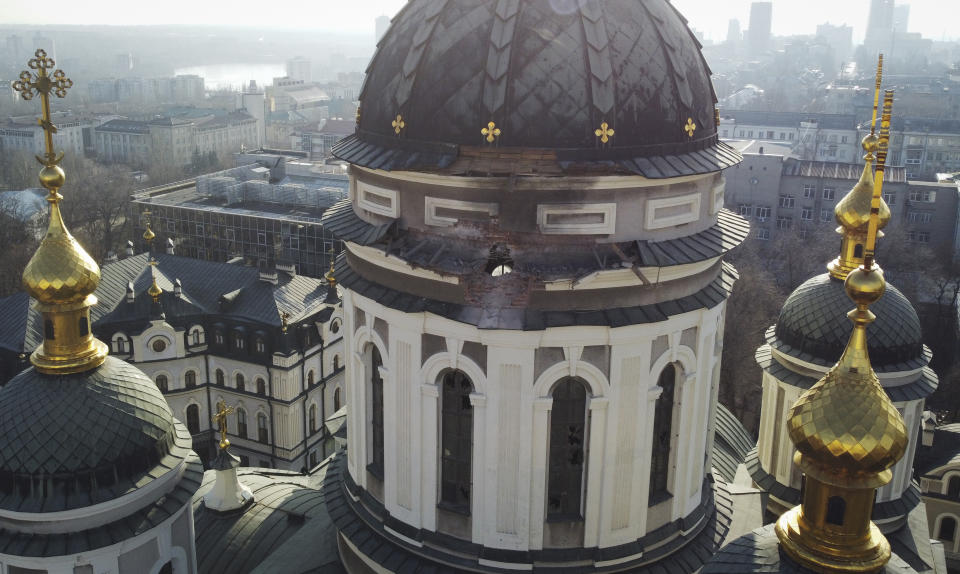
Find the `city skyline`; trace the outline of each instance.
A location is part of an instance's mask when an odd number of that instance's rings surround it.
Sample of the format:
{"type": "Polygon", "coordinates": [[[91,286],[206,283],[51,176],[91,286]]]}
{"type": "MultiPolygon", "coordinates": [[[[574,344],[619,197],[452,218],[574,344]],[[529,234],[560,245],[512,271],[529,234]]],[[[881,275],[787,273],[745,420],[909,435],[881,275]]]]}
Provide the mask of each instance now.
{"type": "MultiPolygon", "coordinates": [[[[188,3],[184,0],[171,0],[161,5],[132,5],[116,0],[99,0],[91,5],[89,10],[77,13],[66,0],[52,0],[44,4],[42,13],[35,4],[19,3],[6,6],[0,18],[0,26],[137,25],[213,25],[326,31],[352,35],[374,34],[374,20],[381,15],[394,16],[403,6],[406,0],[364,0],[358,3],[321,4],[300,6],[294,19],[289,11],[265,12],[256,9],[253,3],[246,0],[231,2],[188,3]],[[184,13],[193,15],[185,20],[184,13]]],[[[773,0],[773,35],[813,34],[818,24],[850,25],[853,29],[855,42],[862,42],[866,29],[869,0],[858,0],[840,3],[823,0],[812,0],[802,3],[785,0],[773,0]]],[[[729,19],[738,19],[743,30],[749,29],[750,0],[734,0],[718,3],[701,0],[674,0],[674,5],[689,19],[690,25],[715,43],[725,40],[729,19]]],[[[956,39],[959,35],[950,28],[950,22],[941,15],[942,3],[937,0],[913,0],[897,3],[910,5],[909,30],[935,40],[956,39]]],[[[568,9],[570,4],[586,0],[548,0],[559,12],[568,9]]]]}

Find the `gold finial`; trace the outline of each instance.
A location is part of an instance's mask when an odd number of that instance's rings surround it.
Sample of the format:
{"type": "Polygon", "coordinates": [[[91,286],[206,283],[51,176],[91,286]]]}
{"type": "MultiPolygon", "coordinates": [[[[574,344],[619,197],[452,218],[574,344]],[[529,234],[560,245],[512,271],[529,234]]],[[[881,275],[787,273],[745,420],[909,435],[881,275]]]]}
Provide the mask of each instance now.
{"type": "MultiPolygon", "coordinates": [[[[873,198],[875,190],[875,179],[873,164],[881,141],[875,134],[878,105],[880,100],[880,88],[882,81],[883,56],[880,54],[876,78],[875,102],[870,134],[864,137],[862,145],[866,153],[864,157],[866,161],[860,180],[854,187],[835,207],[835,218],[839,225],[836,231],[842,235],[841,254],[827,266],[832,277],[843,280],[864,261],[868,226],[873,206],[873,198]]],[[[881,195],[878,216],[878,230],[885,228],[891,218],[891,212],[881,195]]]]}
{"type": "Polygon", "coordinates": [[[600,124],[600,129],[595,130],[596,137],[600,138],[601,143],[605,144],[608,143],[610,138],[615,135],[615,131],[613,129],[609,129],[609,124],[605,121],[600,124]]]}
{"type": "Polygon", "coordinates": [[[334,287],[336,285],[335,270],[336,251],[332,245],[328,252],[330,261],[329,270],[327,274],[326,273],[326,278],[330,287],[334,287]]]}
{"type": "Polygon", "coordinates": [[[217,424],[220,435],[219,448],[225,450],[230,446],[230,442],[227,436],[227,416],[236,410],[232,407],[227,407],[223,400],[219,400],[216,406],[218,411],[212,416],[217,424]]]}
{"type": "Polygon", "coordinates": [[[157,283],[156,272],[156,267],[159,262],[155,259],[151,259],[148,264],[151,266],[151,272],[152,282],[147,292],[151,297],[154,303],[159,303],[159,299],[163,292],[157,283]]]}
{"type": "Polygon", "coordinates": [[[693,138],[696,131],[698,127],[694,122],[692,118],[688,118],[686,125],[685,124],[684,129],[689,137],[693,138]]]}
{"type": "Polygon", "coordinates": [[[502,133],[501,129],[497,128],[495,122],[491,121],[481,130],[481,134],[486,137],[485,138],[488,143],[494,143],[501,134],[502,133]]]}
{"type": "Polygon", "coordinates": [[[857,307],[847,315],[855,325],[842,358],[821,380],[799,398],[792,408],[788,426],[790,437],[798,450],[793,459],[806,476],[802,504],[781,516],[776,525],[776,532],[785,551],[802,565],[819,572],[877,572],[886,564],[891,554],[889,543],[870,518],[876,489],[891,481],[891,468],[905,454],[908,439],[903,419],[880,384],[869,360],[866,327],[876,319],[868,307],[883,296],[886,287],[882,271],[872,260],[879,230],[882,181],[893,99],[893,91],[886,91],[878,148],[878,164],[864,249],[864,264],[847,275],[844,288],[857,307]]]}
{"type": "Polygon", "coordinates": [[[47,74],[56,64],[43,50],[38,50],[27,65],[36,72],[24,71],[12,86],[26,100],[31,100],[36,94],[40,95],[42,116],[38,121],[45,133],[45,154],[36,158],[44,166],[39,175],[40,182],[48,192],[47,200],[50,205],[50,218],[46,235],[23,272],[22,283],[25,289],[37,302],[37,309],[42,313],[44,322],[44,343],[31,354],[31,361],[39,372],[47,374],[68,374],[86,371],[101,366],[108,353],[108,346],[92,336],[89,309],[98,301],[93,294],[100,282],[100,268],[66,229],[59,206],[62,197],[59,192],[65,182],[65,173],[58,165],[64,155],[53,150],[53,135],[58,130],[51,121],[50,100],[51,93],[62,99],[73,84],[60,69],[51,74],[47,74]]]}
{"type": "Polygon", "coordinates": [[[142,213],[143,218],[144,217],[146,229],[142,236],[145,241],[146,239],[148,246],[152,246],[152,242],[156,236],[152,230],[150,217],[153,213],[149,211],[146,211],[142,213]]]}
{"type": "Polygon", "coordinates": [[[281,327],[282,333],[286,333],[289,325],[288,322],[291,317],[291,314],[285,311],[279,313],[281,320],[281,327]]]}
{"type": "MultiPolygon", "coordinates": [[[[395,120],[391,124],[394,129],[396,135],[400,135],[403,130],[406,126],[406,124],[402,117],[402,115],[398,114],[395,120]]],[[[358,111],[359,114],[359,108],[358,111]]],[[[359,121],[359,115],[358,118],[359,121]]]]}

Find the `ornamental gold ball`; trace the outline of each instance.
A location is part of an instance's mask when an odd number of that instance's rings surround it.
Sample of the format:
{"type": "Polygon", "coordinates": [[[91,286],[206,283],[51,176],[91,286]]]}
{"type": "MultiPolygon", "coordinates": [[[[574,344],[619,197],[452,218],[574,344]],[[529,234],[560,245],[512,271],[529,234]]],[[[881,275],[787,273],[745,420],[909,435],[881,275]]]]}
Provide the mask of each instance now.
{"type": "Polygon", "coordinates": [[[55,166],[46,166],[40,171],[39,178],[42,186],[49,190],[57,190],[63,187],[65,180],[65,173],[59,166],[53,165],[55,166]]]}
{"type": "Polygon", "coordinates": [[[862,147],[867,153],[874,154],[878,151],[879,147],[879,138],[874,134],[872,133],[865,136],[862,141],[862,147]]]}
{"type": "Polygon", "coordinates": [[[875,267],[869,271],[865,270],[862,266],[849,274],[846,280],[845,285],[846,291],[849,297],[858,305],[870,305],[877,301],[884,294],[886,285],[881,268],[875,267]]]}

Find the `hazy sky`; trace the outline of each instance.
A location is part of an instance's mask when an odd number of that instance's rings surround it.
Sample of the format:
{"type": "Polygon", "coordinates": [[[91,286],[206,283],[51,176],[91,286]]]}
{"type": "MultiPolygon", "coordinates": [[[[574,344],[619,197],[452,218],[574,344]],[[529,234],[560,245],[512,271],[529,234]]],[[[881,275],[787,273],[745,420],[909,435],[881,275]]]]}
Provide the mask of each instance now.
{"type": "MultiPolygon", "coordinates": [[[[233,26],[265,26],[373,34],[373,19],[380,14],[393,15],[406,0],[302,0],[272,4],[257,0],[165,0],[161,1],[97,0],[45,0],[41,3],[18,0],[0,0],[0,24],[94,24],[119,25],[142,24],[219,24],[233,26]]],[[[774,0],[773,32],[778,35],[813,33],[817,24],[827,22],[853,25],[855,41],[863,38],[870,0],[774,0]]],[[[672,0],[693,25],[713,40],[724,40],[730,18],[738,18],[745,30],[748,26],[750,0],[672,0]]],[[[948,14],[956,0],[911,0],[910,31],[935,39],[960,36],[951,20],[955,14],[948,14]]]]}

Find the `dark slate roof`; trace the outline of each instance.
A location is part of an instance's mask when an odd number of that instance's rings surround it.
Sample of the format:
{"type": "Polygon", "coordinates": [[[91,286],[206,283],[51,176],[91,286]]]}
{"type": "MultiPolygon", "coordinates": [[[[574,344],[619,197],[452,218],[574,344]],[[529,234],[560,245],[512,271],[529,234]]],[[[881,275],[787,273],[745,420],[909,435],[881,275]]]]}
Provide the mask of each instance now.
{"type": "Polygon", "coordinates": [[[21,292],[4,298],[0,299],[0,323],[3,327],[0,331],[0,348],[17,353],[30,353],[43,342],[42,325],[42,317],[40,313],[31,310],[32,301],[27,293],[21,292]]]}
{"type": "Polygon", "coordinates": [[[754,448],[756,441],[733,414],[724,406],[718,402],[716,416],[716,430],[713,448],[713,462],[715,470],[728,482],[733,483],[737,468],[743,462],[749,452],[754,448]]]}
{"type": "MultiPolygon", "coordinates": [[[[890,384],[883,386],[890,400],[896,403],[924,399],[934,393],[938,387],[939,382],[936,374],[930,367],[923,367],[918,376],[911,382],[896,385],[890,384]]],[[[795,387],[802,389],[810,389],[819,379],[792,370],[773,358],[770,345],[763,345],[755,352],[755,357],[759,366],[766,372],[778,380],[795,387]]],[[[881,384],[886,382],[881,378],[881,384]]]]}
{"type": "Polygon", "coordinates": [[[955,423],[941,426],[935,429],[933,445],[929,447],[919,444],[914,463],[915,473],[919,476],[935,475],[941,476],[945,467],[960,467],[960,424],[955,423]]]}
{"type": "Polygon", "coordinates": [[[159,286],[164,292],[160,300],[168,317],[177,313],[187,314],[205,313],[218,314],[278,327],[281,325],[280,312],[290,313],[290,322],[302,320],[322,310],[327,293],[326,280],[299,276],[292,277],[278,271],[278,285],[259,280],[259,270],[255,268],[164,254],[155,254],[158,265],[152,270],[146,253],[103,266],[101,281],[96,293],[99,303],[92,311],[93,323],[125,321],[149,317],[150,300],[146,292],[152,282],[152,273],[156,273],[159,286]],[[136,295],[134,303],[126,303],[127,284],[132,281],[136,295]],[[236,291],[237,295],[227,307],[221,306],[221,296],[236,291]],[[182,284],[182,297],[174,296],[174,283],[178,278],[182,284]]]}
{"type": "Polygon", "coordinates": [[[334,147],[334,155],[349,162],[376,169],[436,169],[446,167],[456,158],[459,146],[486,146],[481,129],[493,121],[501,132],[495,144],[500,147],[553,149],[562,165],[614,166],[660,179],[670,173],[709,173],[741,161],[738,153],[718,142],[714,113],[716,100],[701,47],[681,16],[667,0],[584,2],[571,3],[568,10],[556,4],[527,0],[492,2],[485,0],[415,0],[407,4],[394,19],[371,62],[361,96],[361,112],[357,134],[334,147]],[[595,133],[605,121],[615,133],[608,144],[602,145],[595,133]],[[689,117],[698,126],[693,138],[684,130],[689,117]],[[393,123],[401,114],[404,128],[397,135],[393,123]]]}
{"type": "Polygon", "coordinates": [[[700,291],[686,297],[655,304],[633,307],[586,311],[555,311],[525,308],[477,307],[454,303],[450,303],[409,294],[369,281],[351,269],[342,256],[338,262],[335,274],[340,284],[354,292],[372,299],[385,306],[408,313],[429,313],[485,329],[538,330],[554,327],[579,326],[608,326],[615,327],[664,321],[671,316],[700,309],[714,308],[729,297],[737,276],[735,269],[727,263],[722,263],[722,271],[713,282],[700,291]]]}
{"type": "Polygon", "coordinates": [[[203,574],[243,574],[254,571],[273,572],[341,574],[346,573],[338,557],[335,528],[328,513],[324,495],[319,487],[326,476],[327,466],[323,464],[315,475],[308,477],[283,471],[240,469],[238,479],[253,492],[255,502],[240,510],[228,513],[211,512],[204,505],[201,497],[212,489],[217,472],[208,470],[203,477],[203,484],[194,498],[195,524],[198,571],[203,574]]]}
{"type": "MultiPolygon", "coordinates": [[[[720,552],[716,554],[700,573],[705,574],[817,574],[816,572],[800,566],[780,549],[779,541],[774,529],[774,525],[770,524],[738,538],[725,545],[720,552]]],[[[932,572],[933,566],[932,556],[929,563],[924,562],[911,550],[915,543],[912,537],[913,530],[905,528],[889,538],[893,552],[890,562],[877,574],[907,574],[932,572]]],[[[925,546],[930,547],[929,540],[925,546]]]]}
{"type": "MultiPolygon", "coordinates": [[[[815,362],[832,365],[839,360],[852,332],[852,324],[846,315],[855,306],[846,294],[843,282],[832,278],[828,273],[810,279],[794,290],[783,305],[775,330],[776,338],[769,343],[791,356],[811,355],[815,362]]],[[[920,322],[916,311],[904,295],[888,282],[886,292],[870,309],[878,318],[867,329],[868,348],[873,365],[879,370],[895,365],[901,365],[895,370],[909,370],[926,365],[920,322]]]]}
{"type": "MultiPolygon", "coordinates": [[[[788,158],[783,162],[782,175],[787,176],[812,177],[830,179],[839,179],[851,181],[856,181],[860,179],[864,168],[864,164],[803,160],[788,158]]],[[[906,167],[887,166],[884,173],[884,183],[907,183],[906,167]]]]}
{"type": "Polygon", "coordinates": [[[407,574],[451,574],[468,571],[478,571],[505,574],[517,571],[497,568],[488,564],[478,565],[479,560],[521,562],[531,563],[535,572],[554,573],[615,571],[611,569],[585,567],[595,562],[618,560],[616,572],[630,566],[621,560],[643,552],[642,558],[632,571],[652,572],[657,574],[680,573],[695,573],[718,550],[729,529],[732,513],[732,501],[724,481],[705,480],[701,506],[688,517],[673,522],[637,541],[612,548],[581,548],[536,550],[527,552],[492,549],[409,527],[389,517],[386,525],[412,539],[422,539],[425,543],[419,549],[400,541],[384,528],[384,522],[367,509],[380,504],[365,492],[358,493],[365,504],[354,503],[352,497],[356,488],[346,471],[345,455],[337,454],[323,486],[329,512],[341,534],[356,544],[360,551],[389,571],[407,574]],[[685,532],[664,543],[660,542],[679,531],[685,532]],[[442,550],[454,546],[456,554],[442,550]]]}
{"type": "Polygon", "coordinates": [[[192,443],[189,434],[181,437],[176,431],[174,417],[166,401],[151,379],[131,365],[113,357],[107,357],[105,363],[94,370],[79,374],[59,376],[43,375],[31,367],[11,379],[0,391],[0,503],[0,508],[22,512],[52,512],[82,507],[116,498],[143,486],[172,468],[189,454],[192,443]],[[44,483],[44,488],[31,488],[31,483],[44,483]]]}
{"type": "Polygon", "coordinates": [[[378,242],[383,239],[395,224],[395,220],[385,224],[376,225],[366,222],[355,213],[350,199],[344,199],[326,210],[321,218],[321,224],[336,237],[343,241],[347,241],[361,245],[370,245],[378,242]]]}
{"type": "MultiPolygon", "coordinates": [[[[0,554],[28,557],[68,556],[92,551],[121,543],[158,526],[169,519],[189,503],[200,486],[203,475],[203,466],[197,455],[189,450],[184,466],[184,471],[174,487],[153,503],[110,523],[91,529],[63,534],[29,534],[0,529],[0,554]]],[[[190,436],[186,428],[178,422],[178,433],[182,433],[189,442],[190,436]]]]}

